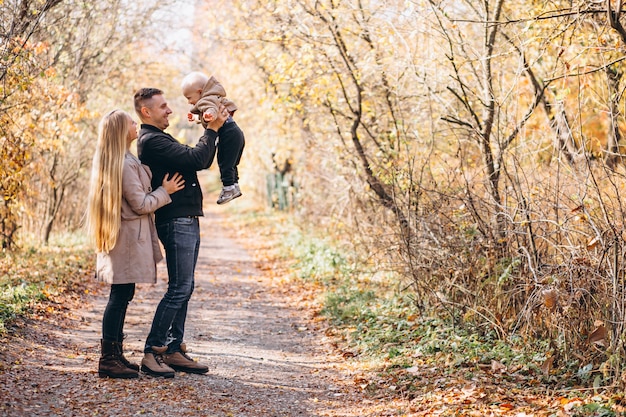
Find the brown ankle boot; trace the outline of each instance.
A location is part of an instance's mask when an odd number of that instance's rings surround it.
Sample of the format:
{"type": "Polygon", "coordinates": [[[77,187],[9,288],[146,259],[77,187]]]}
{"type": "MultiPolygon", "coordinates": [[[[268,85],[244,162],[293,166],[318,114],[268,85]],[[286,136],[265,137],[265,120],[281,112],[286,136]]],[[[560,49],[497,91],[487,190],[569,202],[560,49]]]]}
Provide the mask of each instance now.
{"type": "Polygon", "coordinates": [[[151,352],[146,352],[142,361],[141,371],[154,376],[168,378],[174,378],[175,374],[175,370],[166,365],[163,359],[163,355],[167,349],[167,346],[157,347],[152,345],[151,352]]]}
{"type": "Polygon", "coordinates": [[[132,363],[125,358],[123,352],[123,345],[121,342],[117,342],[116,345],[117,353],[118,351],[120,361],[128,368],[132,369],[138,372],[140,368],[138,364],[132,363]]]}
{"type": "Polygon", "coordinates": [[[205,365],[197,362],[187,355],[186,345],[184,343],[180,345],[180,350],[169,354],[166,353],[162,356],[165,363],[174,370],[188,373],[203,374],[207,373],[209,368],[205,365]]]}
{"type": "Polygon", "coordinates": [[[101,356],[99,360],[99,365],[98,369],[99,377],[120,378],[125,379],[136,378],[139,376],[136,370],[126,367],[120,359],[120,355],[116,346],[117,342],[101,340],[101,356]]]}

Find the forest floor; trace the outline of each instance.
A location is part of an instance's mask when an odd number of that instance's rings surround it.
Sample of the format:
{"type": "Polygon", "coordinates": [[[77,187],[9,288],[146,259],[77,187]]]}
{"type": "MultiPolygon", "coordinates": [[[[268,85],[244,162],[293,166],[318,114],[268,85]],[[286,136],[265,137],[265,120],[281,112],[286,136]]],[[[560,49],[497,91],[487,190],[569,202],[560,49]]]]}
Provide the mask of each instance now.
{"type": "MultiPolygon", "coordinates": [[[[202,242],[196,275],[196,288],[190,303],[186,331],[186,340],[191,356],[211,366],[207,375],[177,373],[174,379],[155,378],[142,374],[135,380],[100,379],[97,372],[101,318],[108,295],[108,287],[88,278],[83,296],[63,300],[63,305],[17,323],[0,345],[0,416],[136,416],[269,417],[309,416],[360,417],[406,416],[575,416],[575,407],[585,401],[548,393],[542,394],[522,390],[508,379],[496,376],[503,371],[490,369],[480,378],[468,379],[460,374],[445,373],[435,367],[407,370],[423,375],[415,394],[410,397],[394,391],[395,387],[387,385],[389,395],[373,394],[367,389],[378,377],[375,372],[340,349],[314,301],[316,290],[285,279],[286,271],[268,255],[273,243],[254,231],[231,227],[225,209],[208,207],[201,221],[202,242]]],[[[127,358],[138,364],[155,307],[166,288],[166,271],[163,261],[158,268],[158,284],[139,285],[129,309],[125,327],[126,339],[124,345],[127,358]]]]}

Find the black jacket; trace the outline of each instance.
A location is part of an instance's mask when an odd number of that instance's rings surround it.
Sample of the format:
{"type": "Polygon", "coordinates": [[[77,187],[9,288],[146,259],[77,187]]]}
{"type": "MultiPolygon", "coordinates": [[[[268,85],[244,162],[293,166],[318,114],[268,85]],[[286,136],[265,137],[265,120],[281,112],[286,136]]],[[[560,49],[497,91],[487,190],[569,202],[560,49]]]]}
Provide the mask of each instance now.
{"type": "Polygon", "coordinates": [[[142,163],[148,166],[152,172],[152,189],[158,188],[162,183],[165,174],[171,175],[177,172],[183,176],[185,181],[185,188],[171,195],[172,202],[162,207],[155,212],[157,225],[178,217],[202,216],[202,193],[196,171],[209,168],[214,159],[216,151],[215,141],[218,135],[215,131],[207,129],[194,148],[180,143],[170,135],[151,125],[142,124],[139,132],[137,144],[138,156],[142,163]]]}

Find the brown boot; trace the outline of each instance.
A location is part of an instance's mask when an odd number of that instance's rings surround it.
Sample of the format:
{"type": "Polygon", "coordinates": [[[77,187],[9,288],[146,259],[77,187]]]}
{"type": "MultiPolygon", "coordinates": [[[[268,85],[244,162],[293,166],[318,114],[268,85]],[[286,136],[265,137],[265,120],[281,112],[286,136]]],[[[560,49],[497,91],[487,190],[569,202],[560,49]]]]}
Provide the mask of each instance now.
{"type": "Polygon", "coordinates": [[[119,355],[119,358],[124,365],[128,368],[132,369],[138,372],[140,369],[139,365],[132,363],[125,358],[123,352],[123,345],[120,341],[116,343],[116,348],[119,355]]]}
{"type": "Polygon", "coordinates": [[[98,369],[99,377],[104,378],[104,377],[125,379],[136,378],[139,376],[136,370],[126,367],[121,360],[116,346],[117,342],[101,340],[101,356],[99,360],[99,365],[98,369]]]}
{"type": "Polygon", "coordinates": [[[175,370],[184,372],[188,373],[203,374],[208,372],[208,366],[200,364],[189,357],[186,353],[186,345],[181,343],[180,347],[180,351],[175,352],[168,354],[164,354],[163,357],[165,363],[175,370]]]}
{"type": "Polygon", "coordinates": [[[175,375],[175,371],[164,363],[163,355],[167,349],[167,346],[159,347],[155,347],[151,347],[152,352],[145,353],[141,363],[141,370],[146,373],[155,376],[167,378],[173,378],[175,375]]]}

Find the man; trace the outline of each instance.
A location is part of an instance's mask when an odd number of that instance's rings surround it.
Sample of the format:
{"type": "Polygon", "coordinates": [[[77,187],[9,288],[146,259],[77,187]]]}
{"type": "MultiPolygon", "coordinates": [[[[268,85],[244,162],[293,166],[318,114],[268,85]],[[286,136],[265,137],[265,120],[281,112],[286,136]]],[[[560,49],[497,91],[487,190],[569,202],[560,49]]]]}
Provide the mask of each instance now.
{"type": "Polygon", "coordinates": [[[201,374],[208,372],[208,366],[196,362],[187,355],[183,339],[188,303],[194,289],[194,275],[200,242],[198,217],[203,215],[202,206],[202,194],[196,171],[208,168],[214,159],[219,128],[224,125],[228,112],[222,107],[216,120],[210,123],[195,147],[185,146],[164,131],[169,125],[168,116],[172,113],[161,90],[153,88],[142,88],[134,94],[135,110],[142,122],[137,143],[138,155],[142,163],[150,167],[152,174],[152,189],[156,189],[166,176],[178,172],[183,176],[186,185],[183,189],[171,195],[172,202],[156,211],[155,216],[158,236],[165,249],[168,274],[168,288],[156,310],[149,335],[146,340],[141,369],[148,374],[168,378],[174,377],[176,371],[201,374]]]}

